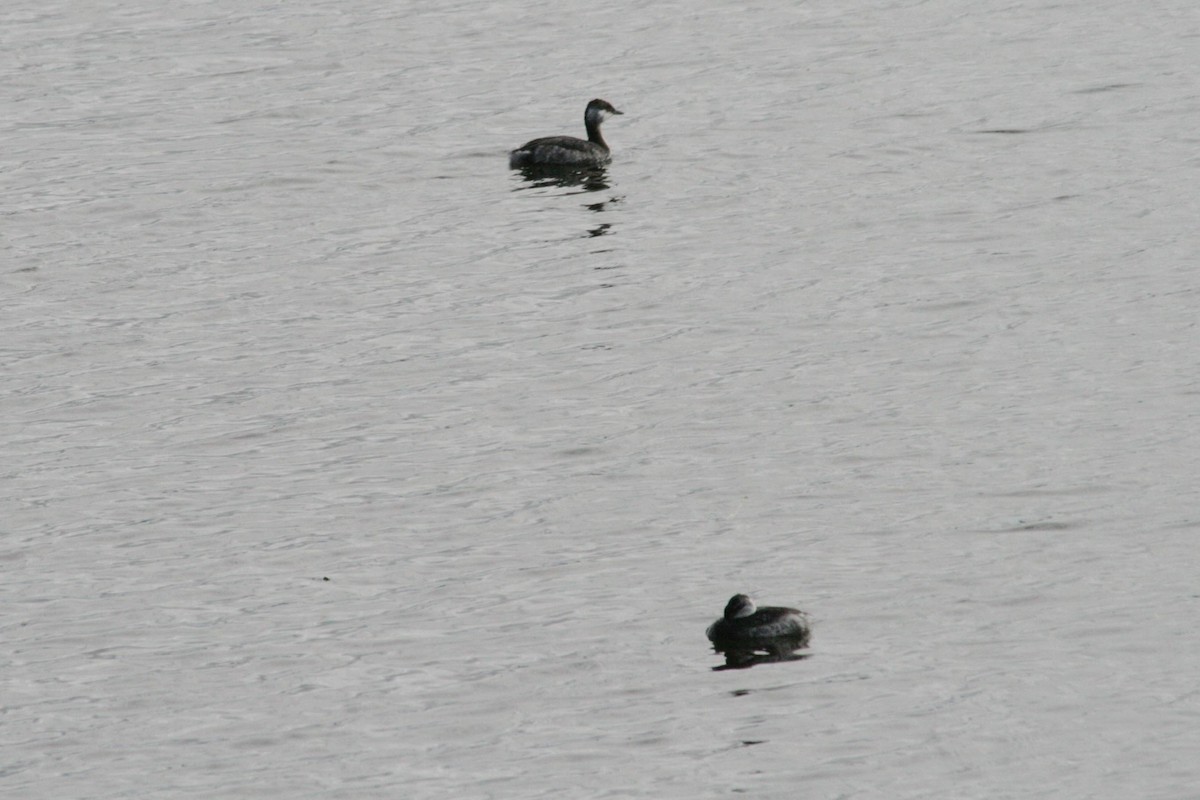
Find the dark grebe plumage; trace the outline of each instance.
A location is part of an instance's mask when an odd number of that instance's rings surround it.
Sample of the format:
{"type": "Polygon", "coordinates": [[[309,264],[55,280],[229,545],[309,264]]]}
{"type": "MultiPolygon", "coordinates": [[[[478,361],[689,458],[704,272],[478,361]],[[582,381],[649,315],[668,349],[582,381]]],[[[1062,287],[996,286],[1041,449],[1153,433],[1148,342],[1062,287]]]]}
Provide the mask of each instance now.
{"type": "Polygon", "coordinates": [[[723,617],[710,625],[706,632],[708,639],[714,643],[741,644],[750,644],[782,639],[808,640],[811,630],[811,624],[807,614],[797,609],[784,607],[769,607],[757,608],[753,600],[745,594],[737,594],[731,598],[725,608],[723,617]]]}
{"type": "Polygon", "coordinates": [[[594,99],[588,103],[585,112],[585,125],[588,137],[584,140],[568,136],[554,136],[535,139],[510,152],[510,167],[515,168],[538,166],[603,166],[611,160],[610,149],[600,133],[600,125],[608,116],[624,114],[603,99],[594,99]]]}

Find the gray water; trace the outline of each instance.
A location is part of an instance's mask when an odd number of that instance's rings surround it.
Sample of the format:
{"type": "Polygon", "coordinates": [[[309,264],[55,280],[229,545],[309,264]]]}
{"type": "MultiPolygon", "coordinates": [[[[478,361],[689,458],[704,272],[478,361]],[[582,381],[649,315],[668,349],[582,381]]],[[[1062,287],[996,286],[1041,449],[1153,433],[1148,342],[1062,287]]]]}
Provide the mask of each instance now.
{"type": "Polygon", "coordinates": [[[0,795],[16,798],[1192,798],[1200,796],[1200,590],[1197,586],[1200,250],[1200,16],[1191,2],[569,3],[16,1],[0,12],[2,218],[0,438],[0,795]],[[808,659],[722,671],[702,632],[736,591],[809,610],[817,622],[808,659]],[[539,135],[581,134],[583,104],[599,95],[626,112],[605,125],[615,163],[587,185],[531,180],[507,168],[505,151],[539,135]]]}

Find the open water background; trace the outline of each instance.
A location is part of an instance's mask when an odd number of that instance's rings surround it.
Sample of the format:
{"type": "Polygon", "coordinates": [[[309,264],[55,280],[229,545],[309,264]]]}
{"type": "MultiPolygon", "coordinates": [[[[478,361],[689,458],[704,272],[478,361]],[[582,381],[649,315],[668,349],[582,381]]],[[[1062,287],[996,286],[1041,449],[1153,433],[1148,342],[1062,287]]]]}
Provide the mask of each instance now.
{"type": "Polygon", "coordinates": [[[1143,798],[1200,797],[1200,557],[1200,336],[1200,13],[1193,2],[371,2],[78,2],[17,0],[0,11],[0,426],[0,795],[16,798],[1143,798]],[[816,615],[811,659],[721,672],[702,632],[737,590],[816,615]],[[537,135],[582,133],[582,106],[599,95],[627,113],[605,126],[616,159],[598,186],[540,185],[506,169],[505,151],[537,135]]]}

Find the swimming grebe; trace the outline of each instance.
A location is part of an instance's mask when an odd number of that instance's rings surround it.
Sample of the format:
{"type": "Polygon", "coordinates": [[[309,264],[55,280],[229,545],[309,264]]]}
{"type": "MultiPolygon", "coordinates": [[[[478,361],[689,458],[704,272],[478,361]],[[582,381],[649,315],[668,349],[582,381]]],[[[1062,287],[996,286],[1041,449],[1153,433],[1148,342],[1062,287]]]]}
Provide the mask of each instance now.
{"type": "Polygon", "coordinates": [[[585,125],[588,137],[587,141],[567,136],[554,136],[535,139],[512,151],[510,155],[510,167],[515,168],[543,165],[550,166],[601,166],[611,161],[610,150],[600,132],[601,123],[609,116],[624,114],[603,99],[594,99],[588,103],[585,112],[585,125]]]}
{"type": "Polygon", "coordinates": [[[731,598],[725,608],[723,618],[716,621],[707,629],[706,634],[709,640],[717,644],[750,644],[782,639],[807,640],[811,632],[810,621],[805,613],[796,609],[783,607],[768,607],[758,608],[748,595],[738,594],[731,598]]]}

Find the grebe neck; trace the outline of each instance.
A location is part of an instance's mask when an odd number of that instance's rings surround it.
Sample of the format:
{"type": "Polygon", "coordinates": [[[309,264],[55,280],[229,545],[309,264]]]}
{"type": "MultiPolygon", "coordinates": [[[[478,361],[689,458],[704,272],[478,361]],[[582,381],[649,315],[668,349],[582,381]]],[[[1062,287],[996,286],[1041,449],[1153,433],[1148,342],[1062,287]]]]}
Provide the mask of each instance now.
{"type": "Polygon", "coordinates": [[[589,141],[607,150],[610,149],[603,138],[601,132],[601,124],[604,118],[602,114],[587,113],[585,116],[585,125],[587,133],[587,137],[589,141]]]}

